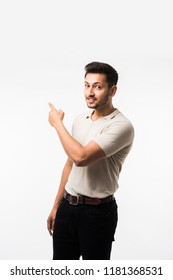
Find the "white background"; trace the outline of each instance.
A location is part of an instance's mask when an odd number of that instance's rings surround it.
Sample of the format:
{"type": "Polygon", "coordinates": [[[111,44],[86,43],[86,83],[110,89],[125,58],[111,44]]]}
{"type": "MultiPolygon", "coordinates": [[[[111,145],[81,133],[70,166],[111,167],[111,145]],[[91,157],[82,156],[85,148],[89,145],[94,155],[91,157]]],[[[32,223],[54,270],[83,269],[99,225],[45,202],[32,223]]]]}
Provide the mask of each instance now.
{"type": "Polygon", "coordinates": [[[117,202],[119,206],[119,220],[112,252],[112,259],[173,259],[173,231],[172,174],[173,138],[172,134],[173,54],[172,27],[173,26],[171,1],[150,0],[142,1],[114,0],[60,1],[50,0],[10,1],[1,1],[0,12],[0,154],[0,259],[43,260],[52,259],[52,241],[46,229],[46,221],[56,194],[61,173],[66,157],[55,132],[48,122],[48,101],[65,111],[65,125],[70,130],[74,117],[87,109],[83,95],[83,86],[84,66],[91,61],[107,62],[117,69],[120,76],[117,93],[113,104],[131,120],[135,128],[135,139],[133,147],[125,163],[120,178],[120,187],[116,194],[117,202]]]}

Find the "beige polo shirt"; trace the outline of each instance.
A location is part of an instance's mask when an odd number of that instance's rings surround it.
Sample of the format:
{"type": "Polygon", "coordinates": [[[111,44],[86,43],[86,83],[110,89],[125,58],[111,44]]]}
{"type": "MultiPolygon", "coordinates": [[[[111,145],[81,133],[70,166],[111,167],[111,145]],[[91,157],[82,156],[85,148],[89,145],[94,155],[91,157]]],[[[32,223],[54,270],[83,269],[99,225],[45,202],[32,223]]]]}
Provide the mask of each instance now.
{"type": "Polygon", "coordinates": [[[132,146],[134,135],[134,130],[130,121],[117,109],[112,113],[93,121],[91,117],[92,113],[88,112],[78,116],[74,121],[72,128],[72,135],[77,141],[83,145],[87,145],[92,140],[96,142],[103,150],[106,155],[106,158],[98,161],[87,166],[81,167],[77,167],[74,163],[65,188],[67,192],[73,195],[85,195],[91,197],[103,198],[115,193],[118,188],[118,180],[122,165],[132,146]]]}

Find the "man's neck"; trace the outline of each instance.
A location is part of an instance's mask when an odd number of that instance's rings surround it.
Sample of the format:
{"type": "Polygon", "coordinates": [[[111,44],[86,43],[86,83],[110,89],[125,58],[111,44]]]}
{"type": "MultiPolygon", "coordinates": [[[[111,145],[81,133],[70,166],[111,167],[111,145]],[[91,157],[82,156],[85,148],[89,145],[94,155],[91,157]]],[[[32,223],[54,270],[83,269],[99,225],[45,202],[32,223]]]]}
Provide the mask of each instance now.
{"type": "Polygon", "coordinates": [[[101,117],[102,117],[106,116],[110,114],[114,111],[115,111],[115,108],[112,106],[111,108],[99,109],[95,109],[92,114],[92,120],[96,120],[100,118],[101,117]]]}

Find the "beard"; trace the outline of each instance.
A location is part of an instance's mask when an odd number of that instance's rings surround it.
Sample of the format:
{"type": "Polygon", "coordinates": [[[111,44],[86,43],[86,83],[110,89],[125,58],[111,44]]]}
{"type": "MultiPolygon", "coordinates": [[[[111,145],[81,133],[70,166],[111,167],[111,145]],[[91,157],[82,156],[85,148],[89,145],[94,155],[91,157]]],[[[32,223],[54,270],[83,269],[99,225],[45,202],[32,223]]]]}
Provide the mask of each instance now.
{"type": "Polygon", "coordinates": [[[98,102],[97,99],[92,103],[87,102],[87,104],[88,108],[95,109],[101,109],[103,108],[108,104],[110,95],[109,96],[109,92],[107,92],[98,102]]]}

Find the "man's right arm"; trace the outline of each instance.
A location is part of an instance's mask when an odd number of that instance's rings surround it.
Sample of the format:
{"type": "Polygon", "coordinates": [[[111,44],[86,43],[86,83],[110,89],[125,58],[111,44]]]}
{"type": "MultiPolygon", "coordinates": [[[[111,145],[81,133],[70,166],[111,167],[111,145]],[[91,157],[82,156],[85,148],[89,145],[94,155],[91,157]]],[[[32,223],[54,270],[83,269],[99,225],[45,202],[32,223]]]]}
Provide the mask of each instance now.
{"type": "Polygon", "coordinates": [[[72,168],[73,162],[68,158],[63,169],[60,184],[59,188],[54,202],[53,207],[48,217],[47,222],[47,228],[50,234],[51,235],[52,235],[54,227],[54,224],[56,213],[58,209],[60,203],[63,197],[66,183],[67,183],[68,178],[72,168]]]}

